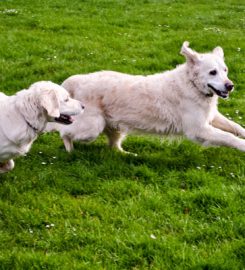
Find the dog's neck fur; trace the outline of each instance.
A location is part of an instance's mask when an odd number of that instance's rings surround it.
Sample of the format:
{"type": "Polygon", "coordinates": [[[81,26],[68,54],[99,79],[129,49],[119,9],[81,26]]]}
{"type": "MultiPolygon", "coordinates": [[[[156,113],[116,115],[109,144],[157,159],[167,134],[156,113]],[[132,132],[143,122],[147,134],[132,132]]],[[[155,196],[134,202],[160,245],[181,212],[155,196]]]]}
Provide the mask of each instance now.
{"type": "Polygon", "coordinates": [[[37,101],[34,97],[35,93],[34,93],[29,90],[23,90],[16,94],[16,107],[21,115],[28,126],[35,134],[40,134],[38,133],[42,132],[46,125],[47,120],[43,110],[37,102],[37,101]],[[17,97],[22,96],[22,99],[17,97]]]}

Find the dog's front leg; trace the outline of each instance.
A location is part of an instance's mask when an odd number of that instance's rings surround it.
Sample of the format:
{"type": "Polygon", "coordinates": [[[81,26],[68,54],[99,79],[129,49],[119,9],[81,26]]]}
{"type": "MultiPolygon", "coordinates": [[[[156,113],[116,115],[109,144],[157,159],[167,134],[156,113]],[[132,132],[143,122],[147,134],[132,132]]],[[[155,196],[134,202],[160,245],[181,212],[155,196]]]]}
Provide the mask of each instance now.
{"type": "Polygon", "coordinates": [[[226,146],[238,149],[242,151],[245,151],[245,140],[239,138],[230,133],[224,131],[213,127],[214,126],[208,125],[207,126],[196,129],[195,134],[186,134],[189,138],[193,140],[198,141],[205,145],[209,145],[226,146]]]}
{"type": "Polygon", "coordinates": [[[230,132],[231,133],[235,135],[240,137],[245,138],[245,129],[238,124],[228,119],[220,113],[218,112],[217,111],[212,122],[211,121],[211,125],[215,127],[224,131],[230,132]]]}
{"type": "Polygon", "coordinates": [[[5,173],[11,171],[14,167],[14,161],[12,160],[10,160],[4,163],[0,163],[0,173],[5,173]]]}

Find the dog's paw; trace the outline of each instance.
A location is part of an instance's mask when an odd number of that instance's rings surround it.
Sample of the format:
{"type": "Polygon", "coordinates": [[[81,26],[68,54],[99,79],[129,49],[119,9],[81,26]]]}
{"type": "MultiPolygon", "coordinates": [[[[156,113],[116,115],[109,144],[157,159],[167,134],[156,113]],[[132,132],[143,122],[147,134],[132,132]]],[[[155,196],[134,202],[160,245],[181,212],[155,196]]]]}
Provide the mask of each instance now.
{"type": "Polygon", "coordinates": [[[14,161],[12,160],[10,160],[4,163],[1,163],[0,166],[0,173],[6,173],[10,171],[14,168],[14,161]]]}
{"type": "Polygon", "coordinates": [[[129,155],[132,155],[136,157],[138,156],[138,154],[130,152],[123,150],[119,150],[121,153],[129,155]]]}

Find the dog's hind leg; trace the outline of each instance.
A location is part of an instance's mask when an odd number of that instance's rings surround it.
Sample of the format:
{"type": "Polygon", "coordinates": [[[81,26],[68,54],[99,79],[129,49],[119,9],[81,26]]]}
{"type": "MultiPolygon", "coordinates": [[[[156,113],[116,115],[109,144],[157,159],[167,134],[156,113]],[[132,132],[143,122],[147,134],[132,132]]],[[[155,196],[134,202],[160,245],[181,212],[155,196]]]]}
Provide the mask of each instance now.
{"type": "Polygon", "coordinates": [[[123,134],[118,131],[114,130],[106,130],[105,134],[107,135],[109,141],[109,145],[111,148],[115,148],[122,152],[124,152],[123,147],[122,149],[122,144],[123,140],[126,136],[126,134],[123,134]]]}
{"type": "Polygon", "coordinates": [[[69,152],[73,151],[74,148],[72,139],[68,136],[64,136],[62,137],[65,148],[67,152],[69,152]]]}
{"type": "Polygon", "coordinates": [[[105,134],[107,135],[109,144],[110,147],[118,150],[123,153],[130,154],[132,154],[136,156],[138,155],[130,152],[125,151],[122,147],[122,143],[127,134],[114,129],[106,128],[104,131],[105,134]]]}
{"type": "Polygon", "coordinates": [[[105,127],[105,122],[104,117],[97,113],[98,114],[94,113],[90,112],[74,117],[75,121],[71,124],[66,126],[61,125],[56,127],[57,129],[55,130],[59,131],[60,135],[63,140],[64,145],[67,152],[71,152],[74,149],[73,144],[74,141],[78,141],[86,143],[93,141],[102,133],[105,127]]]}

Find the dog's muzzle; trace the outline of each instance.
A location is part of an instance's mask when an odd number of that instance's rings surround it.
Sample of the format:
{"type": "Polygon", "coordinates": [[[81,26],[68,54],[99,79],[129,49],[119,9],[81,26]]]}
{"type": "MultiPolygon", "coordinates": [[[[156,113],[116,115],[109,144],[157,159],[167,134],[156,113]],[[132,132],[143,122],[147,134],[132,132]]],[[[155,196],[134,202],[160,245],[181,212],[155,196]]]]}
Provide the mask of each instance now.
{"type": "Polygon", "coordinates": [[[72,124],[73,122],[73,118],[69,115],[61,114],[60,117],[55,118],[55,121],[59,123],[61,123],[67,125],[72,124]]]}
{"type": "Polygon", "coordinates": [[[225,87],[228,92],[229,90],[229,92],[233,90],[234,86],[232,83],[228,82],[226,84],[225,82],[225,87]]]}
{"type": "Polygon", "coordinates": [[[229,96],[229,92],[233,89],[233,85],[230,84],[226,86],[225,84],[225,86],[226,90],[224,91],[219,90],[214,87],[210,84],[207,84],[207,86],[213,90],[213,92],[222,98],[224,98],[224,99],[228,97],[229,96]]]}

